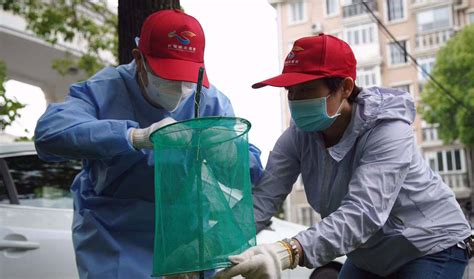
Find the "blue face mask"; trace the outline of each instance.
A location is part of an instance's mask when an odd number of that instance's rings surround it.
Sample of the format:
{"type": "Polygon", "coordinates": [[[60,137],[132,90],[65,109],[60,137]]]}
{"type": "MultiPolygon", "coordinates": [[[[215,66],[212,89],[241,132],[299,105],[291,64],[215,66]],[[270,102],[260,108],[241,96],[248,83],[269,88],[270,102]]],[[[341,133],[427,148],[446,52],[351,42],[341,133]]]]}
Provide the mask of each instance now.
{"type": "Polygon", "coordinates": [[[289,106],[292,118],[298,128],[302,129],[303,131],[310,132],[321,131],[326,129],[332,125],[336,119],[340,114],[340,110],[342,106],[342,102],[335,115],[331,116],[327,115],[327,99],[329,96],[327,97],[318,98],[302,100],[297,100],[289,101],[289,106]]]}

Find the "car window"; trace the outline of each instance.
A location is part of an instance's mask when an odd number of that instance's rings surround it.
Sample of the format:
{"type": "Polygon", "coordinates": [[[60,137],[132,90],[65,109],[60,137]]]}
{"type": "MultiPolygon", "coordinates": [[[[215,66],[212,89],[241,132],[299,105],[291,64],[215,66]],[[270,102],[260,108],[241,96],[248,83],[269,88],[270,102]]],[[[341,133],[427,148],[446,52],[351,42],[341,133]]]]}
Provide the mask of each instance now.
{"type": "Polygon", "coordinates": [[[72,208],[73,204],[70,190],[70,186],[75,176],[81,169],[81,163],[78,161],[54,162],[45,162],[41,160],[35,155],[24,156],[5,158],[18,193],[19,204],[31,206],[53,208],[72,208]]]}
{"type": "Polygon", "coordinates": [[[10,202],[6,188],[5,181],[4,183],[3,177],[0,173],[0,204],[9,204],[10,202]]]}

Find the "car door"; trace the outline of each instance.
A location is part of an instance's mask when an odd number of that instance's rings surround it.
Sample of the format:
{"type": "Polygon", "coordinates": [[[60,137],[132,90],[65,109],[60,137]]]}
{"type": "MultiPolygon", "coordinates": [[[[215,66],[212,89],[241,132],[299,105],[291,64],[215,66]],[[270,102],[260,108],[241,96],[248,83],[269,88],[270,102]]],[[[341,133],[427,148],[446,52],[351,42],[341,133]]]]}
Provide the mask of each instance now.
{"type": "Polygon", "coordinates": [[[80,166],[77,162],[49,163],[39,160],[36,155],[28,155],[4,158],[0,158],[1,177],[0,182],[0,278],[78,278],[71,237],[72,211],[72,201],[69,189],[75,174],[80,170],[80,166]],[[15,186],[15,191],[8,191],[8,184],[15,186]],[[4,169],[8,167],[8,173],[4,169]]]}

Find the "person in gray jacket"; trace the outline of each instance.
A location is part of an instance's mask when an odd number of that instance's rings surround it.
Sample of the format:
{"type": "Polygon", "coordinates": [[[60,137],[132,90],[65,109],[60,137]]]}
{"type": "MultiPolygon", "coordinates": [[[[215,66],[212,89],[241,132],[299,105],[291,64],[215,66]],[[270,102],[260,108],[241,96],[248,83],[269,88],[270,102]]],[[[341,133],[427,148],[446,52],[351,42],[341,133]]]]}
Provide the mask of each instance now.
{"type": "Polygon", "coordinates": [[[261,230],[285,200],[297,178],[301,174],[307,199],[312,208],[322,216],[322,221],[293,237],[275,243],[255,246],[241,254],[229,257],[234,266],[218,272],[217,278],[228,278],[239,274],[249,278],[279,278],[282,270],[300,265],[315,269],[342,255],[348,255],[338,278],[461,278],[470,257],[470,227],[452,191],[424,161],[416,145],[412,125],[416,114],[414,101],[409,93],[400,90],[380,87],[362,88],[355,86],[356,72],[356,60],[349,45],[336,37],[322,34],[297,40],[286,58],[282,75],[252,85],[256,88],[268,85],[287,88],[292,122],[290,127],[281,135],[270,155],[264,174],[254,189],[254,205],[257,230],[261,230]]]}

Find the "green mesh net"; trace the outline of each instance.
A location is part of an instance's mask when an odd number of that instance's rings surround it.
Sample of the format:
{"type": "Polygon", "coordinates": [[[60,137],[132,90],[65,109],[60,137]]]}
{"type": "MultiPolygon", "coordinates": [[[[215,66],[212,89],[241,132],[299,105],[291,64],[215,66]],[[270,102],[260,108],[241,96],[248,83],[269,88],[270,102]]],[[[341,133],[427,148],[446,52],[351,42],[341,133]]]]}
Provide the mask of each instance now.
{"type": "Polygon", "coordinates": [[[154,146],[155,166],[155,197],[156,201],[155,224],[155,241],[153,265],[153,276],[158,276],[199,271],[229,266],[228,256],[240,253],[255,244],[255,229],[249,167],[248,131],[252,125],[246,119],[225,117],[208,117],[189,120],[168,125],[154,132],[151,137],[154,146]]]}

